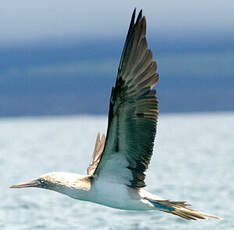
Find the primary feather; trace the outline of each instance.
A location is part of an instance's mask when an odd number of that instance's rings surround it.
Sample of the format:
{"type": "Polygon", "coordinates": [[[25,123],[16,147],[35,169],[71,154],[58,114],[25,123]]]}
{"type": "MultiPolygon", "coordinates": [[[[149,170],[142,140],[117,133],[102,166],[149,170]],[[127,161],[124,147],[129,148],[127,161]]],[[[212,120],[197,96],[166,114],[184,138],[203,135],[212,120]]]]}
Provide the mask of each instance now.
{"type": "Polygon", "coordinates": [[[145,17],[142,17],[142,12],[141,10],[135,22],[135,11],[134,11],[129,28],[118,70],[116,83],[112,90],[110,101],[107,135],[103,152],[94,174],[100,177],[108,177],[112,180],[121,180],[126,184],[134,188],[144,187],[145,172],[151,159],[156,131],[158,108],[158,103],[155,95],[156,91],[152,89],[158,81],[158,74],[156,71],[156,62],[153,60],[152,53],[148,48],[146,38],[146,24],[145,17]],[[114,166],[114,162],[120,160],[121,164],[114,166]],[[115,171],[113,167],[119,167],[115,171]],[[123,173],[115,173],[117,170],[123,173]]]}

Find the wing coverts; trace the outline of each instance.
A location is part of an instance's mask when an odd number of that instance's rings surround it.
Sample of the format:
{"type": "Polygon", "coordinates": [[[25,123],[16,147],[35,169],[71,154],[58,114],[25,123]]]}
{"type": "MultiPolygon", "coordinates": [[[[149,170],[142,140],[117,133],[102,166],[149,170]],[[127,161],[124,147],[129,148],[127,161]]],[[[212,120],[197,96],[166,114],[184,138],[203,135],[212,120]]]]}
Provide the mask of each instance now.
{"type": "MultiPolygon", "coordinates": [[[[116,170],[111,170],[106,166],[113,163],[114,156],[124,157],[128,163],[127,169],[131,171],[132,178],[125,183],[131,187],[137,188],[144,187],[145,172],[151,159],[156,131],[157,118],[158,112],[158,102],[155,95],[156,91],[152,89],[157,82],[159,76],[156,70],[157,66],[155,61],[153,61],[152,52],[148,48],[146,38],[146,21],[144,16],[143,18],[141,10],[135,22],[135,10],[134,10],[128,32],[120,62],[116,83],[112,90],[110,101],[107,133],[104,150],[100,157],[99,163],[93,173],[98,176],[114,174],[111,177],[125,177],[121,174],[115,175],[116,170]]],[[[118,170],[123,170],[120,165],[118,170]]]]}

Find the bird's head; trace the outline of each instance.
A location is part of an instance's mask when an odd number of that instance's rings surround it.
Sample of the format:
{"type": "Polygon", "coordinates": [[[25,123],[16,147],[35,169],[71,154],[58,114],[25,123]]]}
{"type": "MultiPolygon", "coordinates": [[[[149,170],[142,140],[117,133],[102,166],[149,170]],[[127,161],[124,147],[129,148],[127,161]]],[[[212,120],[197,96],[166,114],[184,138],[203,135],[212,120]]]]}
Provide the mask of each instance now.
{"type": "Polygon", "coordinates": [[[56,172],[52,172],[54,173],[50,173],[42,175],[40,177],[30,180],[26,182],[21,183],[10,186],[10,188],[25,188],[32,187],[48,189],[53,190],[60,190],[64,188],[65,187],[71,187],[76,186],[77,181],[79,178],[77,174],[68,173],[56,172]]]}

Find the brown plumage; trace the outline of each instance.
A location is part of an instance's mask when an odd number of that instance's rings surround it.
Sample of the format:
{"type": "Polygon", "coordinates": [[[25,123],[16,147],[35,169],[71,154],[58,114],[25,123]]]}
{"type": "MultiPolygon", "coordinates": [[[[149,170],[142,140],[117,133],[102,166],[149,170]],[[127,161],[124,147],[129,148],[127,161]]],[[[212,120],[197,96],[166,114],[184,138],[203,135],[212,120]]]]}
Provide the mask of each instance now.
{"type": "Polygon", "coordinates": [[[105,143],[105,136],[103,133],[101,140],[100,137],[100,133],[98,133],[96,140],[96,141],[92,157],[89,167],[87,169],[87,174],[89,175],[93,175],[94,171],[95,171],[98,164],[100,160],[102,152],[103,152],[105,143]]]}
{"type": "Polygon", "coordinates": [[[188,208],[190,205],[185,202],[181,201],[177,201],[161,200],[156,202],[158,203],[175,209],[172,211],[162,210],[162,211],[176,215],[188,220],[206,219],[206,217],[209,217],[219,219],[219,217],[196,210],[188,208]]]}
{"type": "Polygon", "coordinates": [[[117,79],[115,85],[112,89],[109,111],[107,135],[100,138],[100,134],[98,134],[91,162],[87,170],[88,176],[83,176],[72,173],[55,172],[46,174],[30,181],[11,186],[11,188],[16,188],[35,187],[53,190],[67,195],[75,199],[88,201],[108,206],[114,208],[129,210],[159,210],[173,214],[189,220],[202,219],[209,217],[217,218],[216,216],[207,214],[199,211],[190,209],[186,203],[166,200],[157,195],[147,192],[144,188],[145,171],[148,167],[152,155],[157,123],[158,111],[158,102],[156,96],[156,92],[153,88],[158,80],[157,66],[152,56],[152,52],[148,48],[146,38],[146,22],[141,10],[135,21],[135,10],[134,10],[125,43],[118,70],[117,79]]]}
{"type": "Polygon", "coordinates": [[[151,159],[156,129],[158,109],[158,103],[155,95],[156,91],[152,89],[158,81],[158,73],[156,73],[156,63],[153,59],[151,50],[148,49],[146,38],[146,24],[145,17],[142,17],[142,10],[139,14],[135,23],[135,10],[134,10],[128,32],[118,70],[116,83],[112,90],[110,102],[108,127],[106,141],[103,153],[100,160],[99,165],[95,164],[91,167],[93,168],[97,165],[96,170],[92,172],[97,175],[101,174],[105,169],[105,164],[111,159],[111,155],[122,154],[128,163],[127,168],[131,171],[133,178],[128,184],[131,187],[137,188],[144,187],[145,172],[151,159]]]}

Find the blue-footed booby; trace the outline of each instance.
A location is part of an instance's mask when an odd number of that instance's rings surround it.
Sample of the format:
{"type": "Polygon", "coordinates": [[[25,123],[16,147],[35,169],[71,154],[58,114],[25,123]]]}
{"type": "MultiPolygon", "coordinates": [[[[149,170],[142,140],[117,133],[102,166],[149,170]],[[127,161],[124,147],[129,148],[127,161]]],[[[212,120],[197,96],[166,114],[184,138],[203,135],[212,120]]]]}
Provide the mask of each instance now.
{"type": "Polygon", "coordinates": [[[157,210],[173,214],[189,220],[204,219],[207,217],[218,218],[217,216],[212,215],[188,208],[188,204],[183,201],[171,201],[146,191],[143,187],[145,187],[145,172],[149,164],[152,155],[158,115],[158,101],[154,87],[158,81],[159,75],[157,72],[157,66],[151,51],[148,47],[146,37],[146,20],[141,10],[135,20],[136,8],[133,13],[123,50],[119,66],[115,85],[112,89],[110,100],[107,132],[106,136],[98,133],[91,162],[87,170],[87,175],[83,176],[72,173],[54,172],[43,175],[37,178],[24,183],[14,185],[10,188],[19,188],[32,187],[48,189],[64,194],[75,199],[87,201],[96,203],[114,208],[126,210],[157,210]]]}

